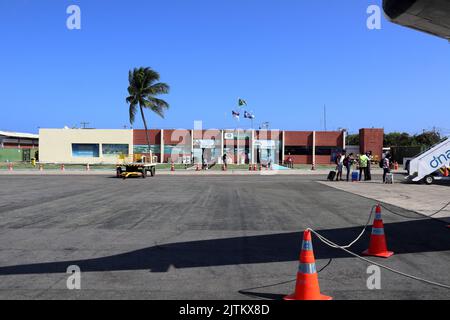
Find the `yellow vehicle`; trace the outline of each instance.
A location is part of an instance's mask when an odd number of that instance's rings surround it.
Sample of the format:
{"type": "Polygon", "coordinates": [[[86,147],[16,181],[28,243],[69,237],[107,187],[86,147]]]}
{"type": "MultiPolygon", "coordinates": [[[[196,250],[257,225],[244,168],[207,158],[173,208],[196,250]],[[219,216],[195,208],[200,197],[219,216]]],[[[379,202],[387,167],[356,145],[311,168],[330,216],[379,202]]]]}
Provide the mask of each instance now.
{"type": "Polygon", "coordinates": [[[129,177],[139,177],[146,178],[149,174],[153,177],[156,173],[156,162],[153,156],[151,162],[146,162],[146,158],[142,156],[142,158],[135,162],[120,164],[116,164],[116,177],[125,179],[129,177]]]}

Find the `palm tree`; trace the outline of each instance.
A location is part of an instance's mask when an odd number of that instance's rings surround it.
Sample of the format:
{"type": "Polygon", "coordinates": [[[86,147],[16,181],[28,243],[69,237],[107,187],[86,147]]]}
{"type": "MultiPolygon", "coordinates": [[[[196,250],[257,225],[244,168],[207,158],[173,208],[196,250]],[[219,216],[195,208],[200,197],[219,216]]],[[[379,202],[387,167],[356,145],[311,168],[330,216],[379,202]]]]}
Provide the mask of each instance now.
{"type": "Polygon", "coordinates": [[[147,124],[144,114],[144,108],[149,109],[164,119],[164,111],[168,109],[170,105],[165,101],[155,97],[161,94],[167,94],[170,88],[167,84],[159,82],[160,74],[148,67],[140,67],[129,71],[129,82],[128,91],[129,95],[126,99],[127,104],[129,104],[129,116],[130,124],[134,123],[138,105],[145,129],[146,140],[148,145],[149,154],[151,155],[151,148],[147,124]]]}

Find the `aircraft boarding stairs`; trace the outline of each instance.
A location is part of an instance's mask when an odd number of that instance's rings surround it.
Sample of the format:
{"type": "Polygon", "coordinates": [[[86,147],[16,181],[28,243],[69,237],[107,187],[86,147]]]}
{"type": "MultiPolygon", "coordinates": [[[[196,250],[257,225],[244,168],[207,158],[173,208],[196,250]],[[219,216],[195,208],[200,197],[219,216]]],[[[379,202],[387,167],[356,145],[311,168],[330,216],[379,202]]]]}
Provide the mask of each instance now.
{"type": "Polygon", "coordinates": [[[425,178],[430,176],[437,172],[442,168],[450,167],[450,138],[447,139],[434,146],[428,150],[420,154],[410,161],[409,168],[409,175],[406,179],[416,182],[420,181],[425,178]]]}

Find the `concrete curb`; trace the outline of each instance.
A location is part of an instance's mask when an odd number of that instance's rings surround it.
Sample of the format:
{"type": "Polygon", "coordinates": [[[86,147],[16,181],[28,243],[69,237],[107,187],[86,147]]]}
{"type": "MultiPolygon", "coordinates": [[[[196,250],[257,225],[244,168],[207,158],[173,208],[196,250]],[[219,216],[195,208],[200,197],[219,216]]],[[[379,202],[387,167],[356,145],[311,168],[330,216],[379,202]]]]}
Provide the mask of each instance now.
{"type": "MultiPolygon", "coordinates": [[[[236,170],[221,171],[217,170],[196,171],[190,170],[179,170],[175,171],[165,170],[157,170],[155,175],[161,175],[168,176],[172,175],[177,176],[228,176],[226,175],[255,176],[288,175],[322,175],[327,176],[329,172],[329,169],[307,170],[298,170],[294,169],[292,170],[266,170],[258,171],[236,170]]],[[[82,170],[74,170],[66,169],[65,171],[57,170],[46,170],[42,171],[34,170],[19,170],[10,171],[4,170],[0,171],[0,176],[17,175],[32,175],[34,176],[39,175],[43,176],[50,175],[54,176],[77,175],[83,175],[90,176],[95,175],[114,176],[115,172],[111,170],[92,170],[88,171],[82,170]]],[[[372,174],[377,175],[383,173],[379,170],[373,170],[372,174]]]]}
{"type": "MultiPolygon", "coordinates": [[[[216,170],[198,171],[193,171],[179,170],[174,172],[167,170],[157,170],[156,174],[170,176],[170,175],[179,176],[205,176],[209,175],[213,176],[224,175],[247,175],[251,176],[260,175],[324,175],[328,174],[328,171],[318,170],[314,171],[308,170],[280,170],[256,171],[236,170],[220,171],[216,170]]],[[[68,175],[84,175],[88,176],[93,175],[101,175],[114,176],[116,172],[107,170],[93,170],[89,171],[77,170],[67,170],[63,171],[57,170],[47,170],[43,171],[31,170],[15,170],[13,171],[0,171],[0,176],[17,175],[57,175],[61,176],[68,175]]]]}

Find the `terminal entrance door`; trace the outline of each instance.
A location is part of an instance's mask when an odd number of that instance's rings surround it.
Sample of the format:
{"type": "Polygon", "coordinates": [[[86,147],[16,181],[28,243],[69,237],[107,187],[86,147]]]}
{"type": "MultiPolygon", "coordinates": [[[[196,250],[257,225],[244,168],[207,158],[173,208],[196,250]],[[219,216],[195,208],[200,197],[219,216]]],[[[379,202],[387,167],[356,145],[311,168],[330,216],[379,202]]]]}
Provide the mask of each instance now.
{"type": "Polygon", "coordinates": [[[266,164],[270,162],[271,164],[275,163],[275,158],[276,154],[275,150],[268,148],[263,148],[259,146],[257,146],[256,149],[256,159],[258,164],[266,164]]]}
{"type": "Polygon", "coordinates": [[[205,160],[210,164],[212,162],[213,158],[212,153],[212,149],[210,148],[202,148],[202,163],[206,162],[205,161],[205,160]]]}
{"type": "Polygon", "coordinates": [[[277,156],[276,143],[274,140],[257,140],[255,141],[256,153],[256,160],[258,164],[265,164],[263,165],[270,163],[274,164],[277,156]]]}
{"type": "Polygon", "coordinates": [[[196,139],[193,144],[193,152],[194,162],[204,164],[206,160],[207,164],[211,164],[217,161],[217,151],[216,144],[214,139],[206,140],[200,139],[196,139]]]}
{"type": "Polygon", "coordinates": [[[31,150],[29,149],[23,149],[22,156],[22,161],[26,162],[30,162],[31,160],[31,150]]]}

